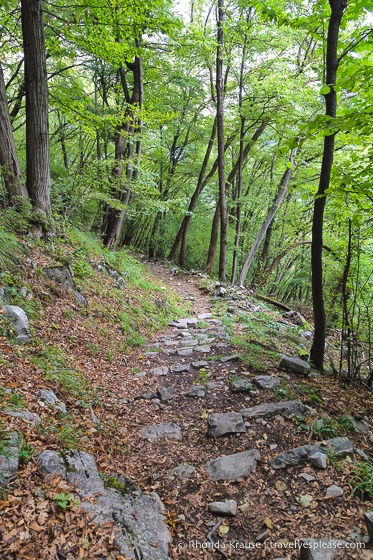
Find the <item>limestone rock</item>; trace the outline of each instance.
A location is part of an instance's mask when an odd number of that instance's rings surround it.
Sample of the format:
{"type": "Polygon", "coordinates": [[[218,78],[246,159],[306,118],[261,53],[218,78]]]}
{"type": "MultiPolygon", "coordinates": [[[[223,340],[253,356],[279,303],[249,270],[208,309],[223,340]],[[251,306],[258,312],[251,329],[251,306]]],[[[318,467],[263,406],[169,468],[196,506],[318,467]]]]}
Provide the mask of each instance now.
{"type": "Polygon", "coordinates": [[[309,461],[311,465],[317,468],[322,469],[326,469],[327,467],[327,455],[323,453],[319,452],[316,452],[308,458],[309,461]]]}
{"type": "Polygon", "coordinates": [[[310,539],[300,538],[300,546],[301,550],[300,555],[300,560],[332,560],[340,554],[344,547],[345,541],[330,540],[322,538],[323,539],[310,539]]]}
{"type": "Polygon", "coordinates": [[[80,291],[77,287],[67,267],[49,267],[44,269],[44,273],[46,277],[59,284],[72,293],[79,304],[85,306],[89,305],[84,295],[80,291]]]}
{"type": "Polygon", "coordinates": [[[167,422],[167,423],[151,425],[141,429],[140,432],[144,439],[156,440],[163,437],[169,437],[173,439],[182,440],[182,433],[180,427],[176,424],[171,422],[167,422]]]}
{"type": "Polygon", "coordinates": [[[208,366],[208,362],[206,361],[194,361],[196,362],[192,362],[192,366],[197,369],[200,369],[205,367],[208,366]]]}
{"type": "Polygon", "coordinates": [[[278,369],[291,371],[291,372],[307,376],[310,373],[311,367],[309,363],[301,359],[287,356],[283,355],[280,360],[278,367],[278,369]]]}
{"type": "Polygon", "coordinates": [[[189,389],[185,392],[186,396],[200,398],[204,398],[205,396],[205,387],[200,385],[195,385],[189,389]]]}
{"type": "Polygon", "coordinates": [[[211,481],[216,481],[223,480],[232,482],[237,480],[237,478],[246,477],[252,472],[256,472],[257,462],[261,460],[261,455],[258,449],[253,449],[242,452],[217,458],[207,462],[205,466],[210,475],[211,481]]]}
{"type": "Polygon", "coordinates": [[[366,525],[368,532],[369,537],[371,542],[373,541],[373,511],[368,511],[370,512],[364,512],[364,521],[366,525]]]}
{"type": "MultiPolygon", "coordinates": [[[[238,354],[233,354],[235,355],[225,356],[220,359],[220,360],[222,363],[233,362],[238,362],[242,360],[242,356],[238,354]]],[[[219,338],[221,338],[220,335],[219,338]]]]}
{"type": "Polygon", "coordinates": [[[21,433],[14,431],[3,433],[2,446],[2,452],[0,455],[0,485],[8,478],[18,471],[18,458],[24,444],[24,439],[21,433]]]}
{"type": "Polygon", "coordinates": [[[109,277],[110,275],[120,288],[124,289],[126,288],[126,284],[124,279],[117,271],[108,269],[110,270],[108,270],[109,277]]]}
{"type": "Polygon", "coordinates": [[[177,351],[177,354],[181,356],[185,356],[193,354],[193,348],[191,347],[185,347],[187,348],[183,348],[177,351]]]}
{"type": "Polygon", "coordinates": [[[195,348],[197,352],[204,353],[206,354],[211,352],[211,347],[208,345],[203,345],[199,346],[195,346],[197,347],[195,348]]]}
{"type": "Polygon", "coordinates": [[[169,470],[168,473],[168,477],[178,477],[184,479],[191,478],[196,472],[195,466],[186,464],[182,464],[178,466],[169,470]]]}
{"type": "Polygon", "coordinates": [[[44,389],[39,391],[40,396],[42,401],[51,406],[58,409],[59,410],[66,415],[66,411],[67,412],[65,403],[58,399],[58,398],[53,391],[44,389]]]}
{"type": "Polygon", "coordinates": [[[237,512],[237,502],[234,500],[225,500],[225,502],[213,502],[208,504],[208,509],[213,513],[220,515],[235,516],[237,512]]]}
{"type": "Polygon", "coordinates": [[[247,409],[241,410],[240,412],[244,418],[271,418],[277,415],[285,416],[286,417],[294,414],[297,415],[303,415],[305,410],[304,406],[301,402],[297,401],[285,401],[283,402],[269,403],[255,406],[247,409]]]}
{"type": "Polygon", "coordinates": [[[19,417],[27,421],[31,422],[32,426],[33,426],[37,425],[41,423],[41,419],[40,418],[37,414],[33,413],[26,409],[23,409],[19,410],[3,411],[5,412],[3,413],[9,415],[7,416],[19,417]]]}
{"type": "Polygon", "coordinates": [[[168,374],[169,372],[169,368],[166,366],[161,366],[163,367],[159,367],[153,368],[152,373],[157,376],[164,376],[168,374]]]}
{"type": "Polygon", "coordinates": [[[171,367],[171,372],[176,373],[185,373],[190,371],[190,365],[188,364],[180,364],[171,367]]]}
{"type": "Polygon", "coordinates": [[[173,394],[173,389],[170,387],[163,387],[157,390],[157,394],[161,401],[165,402],[168,401],[172,400],[174,395],[173,394]]]}
{"type": "Polygon", "coordinates": [[[27,316],[24,310],[18,306],[6,305],[4,307],[4,312],[5,316],[9,319],[18,335],[15,340],[17,344],[24,344],[30,341],[30,337],[29,324],[27,316]]]}
{"type": "Polygon", "coordinates": [[[70,450],[58,453],[54,451],[45,450],[38,458],[40,469],[44,472],[50,474],[59,474],[77,488],[84,508],[95,513],[95,522],[102,524],[115,522],[115,538],[114,542],[119,548],[121,554],[126,558],[146,558],[156,560],[169,560],[168,550],[171,539],[170,533],[165,523],[165,509],[158,495],[154,493],[148,495],[142,494],[140,490],[131,480],[118,477],[118,482],[123,485],[123,493],[113,488],[106,488],[98,473],[96,464],[92,456],[84,452],[70,450]],[[93,496],[94,500],[89,501],[93,496]]]}
{"type": "Polygon", "coordinates": [[[243,421],[242,415],[236,412],[231,412],[229,413],[215,413],[210,415],[207,420],[208,424],[208,435],[212,437],[219,437],[231,433],[246,433],[246,429],[245,425],[243,421]]]}
{"type": "Polygon", "coordinates": [[[229,386],[230,390],[234,393],[245,392],[250,391],[253,387],[252,383],[250,381],[243,379],[242,379],[231,382],[229,386]]]}
{"type": "Polygon", "coordinates": [[[344,493],[344,492],[342,488],[338,486],[333,484],[334,485],[329,486],[326,491],[325,497],[338,497],[343,495],[344,493]]]}
{"type": "Polygon", "coordinates": [[[283,468],[287,466],[293,466],[298,464],[303,461],[308,461],[309,457],[318,452],[326,452],[330,449],[337,456],[342,458],[348,456],[353,457],[354,445],[347,437],[338,437],[326,441],[326,442],[320,442],[313,445],[306,445],[294,448],[279,455],[270,461],[270,465],[275,469],[283,468]]]}
{"type": "Polygon", "coordinates": [[[276,377],[272,376],[260,375],[256,375],[254,379],[254,384],[258,387],[262,389],[271,389],[279,385],[280,385],[280,380],[276,377]]]}

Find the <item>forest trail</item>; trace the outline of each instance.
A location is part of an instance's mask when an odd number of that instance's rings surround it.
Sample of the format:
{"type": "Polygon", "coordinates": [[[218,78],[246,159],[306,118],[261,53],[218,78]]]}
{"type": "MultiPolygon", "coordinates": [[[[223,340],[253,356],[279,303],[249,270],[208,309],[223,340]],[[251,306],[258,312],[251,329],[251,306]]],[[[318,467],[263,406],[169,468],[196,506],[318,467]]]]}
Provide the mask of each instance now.
{"type": "MultiPolygon", "coordinates": [[[[174,537],[170,552],[173,559],[211,557],[285,559],[299,558],[299,550],[293,548],[300,538],[328,538],[348,540],[364,531],[362,519],[363,509],[359,500],[350,500],[347,474],[329,464],[327,469],[317,469],[304,462],[276,470],[269,465],[269,461],[284,451],[310,443],[311,433],[299,430],[300,418],[294,415],[250,418],[243,424],[233,415],[233,429],[223,423],[232,421],[231,414],[259,405],[279,402],[275,390],[280,388],[283,381],[298,382],[300,376],[284,374],[275,369],[258,374],[245,365],[242,349],[231,342],[232,328],[228,329],[214,312],[214,301],[197,286],[198,276],[171,273],[169,267],[151,263],[150,268],[165,287],[177,291],[192,307],[189,317],[174,321],[169,328],[147,343],[146,348],[129,356],[127,366],[132,369],[132,376],[122,381],[121,392],[126,394],[118,422],[122,423],[129,452],[125,462],[126,474],[134,477],[145,491],[157,491],[168,511],[169,525],[174,537]],[[221,480],[213,482],[206,468],[208,462],[219,457],[243,453],[248,450],[258,450],[261,459],[251,472],[223,473],[221,480]],[[208,419],[213,413],[224,413],[222,430],[236,432],[222,437],[207,437],[208,419]],[[208,503],[234,500],[238,507],[236,515],[219,517],[208,509],[208,503]],[[335,485],[344,489],[344,496],[324,498],[328,488],[335,485]],[[210,541],[220,548],[206,555],[206,545],[210,541]],[[165,429],[167,438],[160,436],[165,429]],[[238,380],[242,386],[234,388],[238,380]]],[[[338,559],[362,558],[362,551],[344,549],[338,559]]]]}

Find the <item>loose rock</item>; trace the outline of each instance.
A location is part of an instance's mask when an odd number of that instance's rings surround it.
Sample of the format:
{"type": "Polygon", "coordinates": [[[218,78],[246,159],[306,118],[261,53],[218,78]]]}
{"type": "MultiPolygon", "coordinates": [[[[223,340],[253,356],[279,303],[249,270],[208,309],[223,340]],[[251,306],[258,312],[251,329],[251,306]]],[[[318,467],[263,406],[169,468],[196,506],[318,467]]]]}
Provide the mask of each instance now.
{"type": "Polygon", "coordinates": [[[321,452],[317,452],[310,456],[309,457],[309,461],[311,465],[317,468],[322,469],[326,469],[327,467],[327,455],[321,452]]]}
{"type": "Polygon", "coordinates": [[[298,358],[291,357],[283,355],[280,360],[278,367],[278,369],[291,371],[291,372],[307,376],[312,368],[309,363],[305,361],[298,358]]]}
{"type": "Polygon", "coordinates": [[[254,384],[260,388],[263,389],[271,389],[279,385],[280,385],[280,380],[277,378],[273,376],[267,376],[261,375],[259,376],[255,376],[254,380],[254,384]]]}
{"type": "Polygon", "coordinates": [[[195,385],[189,389],[185,392],[185,395],[190,397],[203,398],[205,397],[205,386],[195,385]]]}
{"type": "Polygon", "coordinates": [[[241,414],[234,412],[229,413],[215,413],[210,415],[207,420],[208,424],[208,435],[212,437],[219,437],[231,433],[246,433],[246,428],[241,414]]]}
{"type": "Polygon", "coordinates": [[[168,423],[158,424],[146,427],[140,430],[141,435],[144,439],[155,440],[164,437],[169,437],[173,439],[182,440],[182,433],[180,428],[177,424],[170,422],[166,422],[168,423]]]}
{"type": "Polygon", "coordinates": [[[17,472],[19,462],[18,458],[24,444],[24,439],[21,433],[16,431],[3,433],[2,444],[2,452],[0,455],[0,486],[8,478],[17,472]]]}
{"type": "Polygon", "coordinates": [[[326,491],[325,497],[338,497],[343,495],[344,493],[343,489],[340,487],[336,485],[332,485],[328,487],[326,491]]]}
{"type": "Polygon", "coordinates": [[[44,389],[39,391],[39,393],[42,400],[43,401],[47,404],[59,410],[66,415],[66,411],[67,412],[65,403],[63,402],[59,399],[58,398],[53,391],[44,389]]]}
{"type": "Polygon", "coordinates": [[[223,480],[232,482],[237,480],[237,478],[246,477],[252,472],[256,472],[257,462],[261,460],[261,455],[258,449],[252,449],[250,450],[217,458],[207,462],[205,466],[206,469],[209,473],[212,481],[216,481],[223,480]]]}
{"type": "Polygon", "coordinates": [[[287,466],[293,466],[298,464],[303,461],[308,461],[309,457],[318,451],[322,451],[330,449],[335,454],[340,457],[353,456],[354,447],[351,441],[346,437],[338,437],[326,441],[325,443],[321,442],[313,445],[304,445],[285,452],[270,461],[271,466],[276,469],[283,468],[287,466]]]}
{"type": "Polygon", "coordinates": [[[237,512],[237,502],[234,500],[227,500],[224,502],[213,502],[208,504],[208,509],[213,513],[220,515],[235,516],[237,512]]]}
{"type": "Polygon", "coordinates": [[[245,392],[250,391],[253,387],[252,383],[247,380],[243,379],[231,382],[229,386],[230,390],[234,393],[245,392]]]}
{"type": "Polygon", "coordinates": [[[283,401],[285,402],[280,402],[264,404],[255,406],[247,409],[241,410],[240,413],[245,418],[271,418],[277,415],[285,416],[285,417],[293,415],[303,415],[305,411],[304,405],[298,401],[283,401]]]}

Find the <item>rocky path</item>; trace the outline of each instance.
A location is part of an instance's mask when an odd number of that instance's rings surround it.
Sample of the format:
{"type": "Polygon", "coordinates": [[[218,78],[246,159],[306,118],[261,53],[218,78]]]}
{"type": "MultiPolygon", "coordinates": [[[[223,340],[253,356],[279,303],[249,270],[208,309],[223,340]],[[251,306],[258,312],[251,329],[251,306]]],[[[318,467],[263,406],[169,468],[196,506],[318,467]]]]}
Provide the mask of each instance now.
{"type": "Polygon", "coordinates": [[[140,484],[146,491],[157,491],[168,511],[168,522],[173,538],[170,547],[171,558],[198,558],[212,555],[234,558],[294,559],[299,558],[362,558],[362,552],[353,544],[342,551],[329,539],[341,541],[361,538],[359,532],[353,534],[357,524],[363,525],[361,506],[355,501],[350,502],[346,479],[330,463],[327,454],[342,458],[353,456],[353,446],[348,438],[336,438],[326,442],[311,442],[298,429],[301,418],[309,412],[300,401],[279,402],[275,393],[283,378],[289,379],[289,374],[275,370],[260,375],[247,369],[241,351],[232,344],[231,333],[214,313],[210,298],[196,287],[194,277],[168,274],[158,265],[153,271],[192,304],[190,316],[172,322],[168,331],[148,343],[146,349],[134,359],[132,382],[127,387],[127,396],[121,402],[121,413],[129,449],[128,473],[138,480],[142,472],[140,484]],[[323,550],[302,551],[302,557],[298,548],[300,538],[327,539],[323,550]]]}
{"type": "MultiPolygon", "coordinates": [[[[344,435],[320,441],[313,437],[312,428],[322,412],[301,390],[284,399],[284,387],[297,387],[309,370],[307,362],[288,360],[261,373],[249,367],[244,348],[234,344],[236,334],[243,331],[237,321],[229,320],[231,302],[217,306],[208,293],[198,287],[199,276],[174,273],[159,264],[151,264],[152,271],[162,283],[164,291],[171,289],[177,292],[189,306],[188,316],[172,320],[168,328],[147,344],[100,373],[99,385],[104,385],[108,400],[89,412],[92,420],[90,454],[75,450],[62,451],[52,445],[39,455],[35,475],[41,470],[52,485],[57,475],[68,482],[67,491],[74,490],[106,535],[107,542],[117,545],[120,551],[91,557],[117,559],[168,560],[221,557],[278,560],[312,560],[373,558],[367,539],[363,513],[368,512],[367,527],[373,534],[373,505],[351,497],[349,464],[361,453],[356,444],[364,440],[365,450],[372,428],[365,422],[361,427],[367,434],[355,435],[354,442],[344,435]]],[[[65,554],[62,540],[57,557],[75,559],[73,554],[65,554]]],[[[97,548],[104,541],[97,537],[97,548]]]]}

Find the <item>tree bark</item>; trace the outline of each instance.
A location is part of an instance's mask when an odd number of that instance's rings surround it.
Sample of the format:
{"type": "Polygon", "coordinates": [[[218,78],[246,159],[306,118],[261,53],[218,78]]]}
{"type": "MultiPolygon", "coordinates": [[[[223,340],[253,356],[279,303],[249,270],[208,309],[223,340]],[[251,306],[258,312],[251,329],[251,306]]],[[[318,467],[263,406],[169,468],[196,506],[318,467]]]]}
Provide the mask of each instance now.
{"type": "Polygon", "coordinates": [[[46,215],[50,214],[51,210],[50,195],[50,152],[48,110],[48,92],[43,14],[43,4],[41,0],[21,0],[21,13],[25,69],[26,121],[26,187],[32,202],[36,209],[46,215]]]}
{"type": "Polygon", "coordinates": [[[223,283],[226,279],[226,263],[227,241],[227,209],[225,177],[225,164],[224,135],[224,89],[223,66],[224,31],[225,11],[224,0],[218,0],[217,46],[216,67],[216,81],[217,117],[217,134],[218,156],[218,173],[219,195],[220,233],[219,277],[223,283]]]}
{"type": "Polygon", "coordinates": [[[16,151],[8,106],[6,96],[6,91],[3,71],[0,63],[0,165],[2,169],[5,187],[9,197],[10,202],[16,201],[16,197],[20,197],[20,201],[28,199],[28,193],[24,183],[16,151]]]}
{"type": "MultiPolygon", "coordinates": [[[[322,259],[323,237],[323,222],[326,199],[326,191],[329,186],[334,154],[335,133],[325,135],[318,191],[317,190],[314,206],[312,229],[311,263],[312,277],[312,294],[314,318],[314,336],[310,353],[310,360],[319,371],[323,369],[325,345],[326,318],[323,291],[323,266],[322,259]]],[[[325,94],[326,116],[333,120],[336,116],[337,110],[337,98],[335,88],[338,65],[337,51],[339,31],[342,18],[347,5],[346,0],[329,0],[331,11],[328,28],[326,58],[326,84],[329,88],[329,92],[325,94]]]]}
{"type": "Polygon", "coordinates": [[[211,232],[211,236],[210,241],[209,248],[206,265],[204,270],[210,277],[213,273],[216,255],[219,230],[220,216],[220,205],[218,201],[214,215],[211,232]]]}
{"type": "Polygon", "coordinates": [[[259,232],[246,259],[239,275],[238,282],[239,285],[243,285],[250,267],[272,221],[279,208],[286,193],[293,174],[294,166],[294,159],[298,148],[294,148],[291,152],[289,160],[292,167],[288,167],[284,174],[275,199],[259,232]]]}

